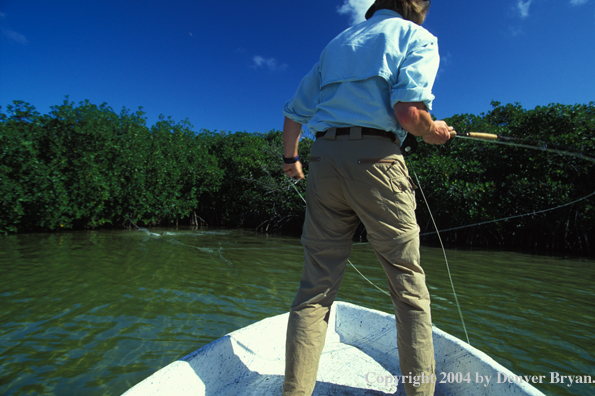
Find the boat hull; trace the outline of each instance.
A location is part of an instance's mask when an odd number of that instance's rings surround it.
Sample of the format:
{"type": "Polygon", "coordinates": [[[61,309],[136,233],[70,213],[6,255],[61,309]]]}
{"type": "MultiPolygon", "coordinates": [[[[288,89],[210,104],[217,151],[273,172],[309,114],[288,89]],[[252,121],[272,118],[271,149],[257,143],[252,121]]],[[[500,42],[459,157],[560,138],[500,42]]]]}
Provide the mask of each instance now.
{"type": "MultiPolygon", "coordinates": [[[[177,395],[260,395],[280,395],[283,381],[285,352],[285,339],[288,317],[288,313],[266,319],[231,333],[164,367],[126,392],[124,396],[177,395]]],[[[316,386],[313,395],[406,395],[401,381],[414,381],[416,378],[403,378],[399,369],[395,319],[393,315],[344,302],[335,302],[332,307],[325,345],[321,358],[316,386]]],[[[507,378],[519,378],[481,351],[434,327],[433,336],[436,361],[436,376],[432,378],[418,378],[417,381],[436,381],[436,395],[544,395],[527,382],[508,381],[507,378]]]]}

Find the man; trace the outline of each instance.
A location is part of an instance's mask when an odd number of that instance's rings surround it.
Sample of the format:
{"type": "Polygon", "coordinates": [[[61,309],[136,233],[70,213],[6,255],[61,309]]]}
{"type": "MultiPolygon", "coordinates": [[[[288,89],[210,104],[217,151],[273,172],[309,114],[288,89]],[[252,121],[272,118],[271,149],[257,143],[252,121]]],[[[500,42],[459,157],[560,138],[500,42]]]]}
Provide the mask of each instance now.
{"type": "MultiPolygon", "coordinates": [[[[415,217],[415,195],[400,148],[407,132],[431,144],[445,144],[453,130],[444,121],[433,121],[429,112],[434,97],[431,92],[439,61],[436,38],[420,26],[425,18],[430,2],[421,0],[377,0],[366,14],[367,21],[347,29],[328,44],[317,63],[301,82],[294,96],[284,105],[284,173],[299,180],[304,177],[297,153],[302,124],[307,124],[317,137],[311,149],[310,170],[307,186],[307,208],[302,237],[305,263],[299,290],[291,308],[287,333],[286,372],[282,395],[311,395],[315,384],[320,355],[324,345],[330,308],[338,291],[350,252],[353,234],[360,221],[365,225],[369,241],[385,271],[396,315],[400,366],[403,374],[432,376],[434,369],[430,300],[419,255],[419,229],[415,217]]],[[[404,384],[407,395],[433,395],[435,385],[431,382],[415,387],[411,384],[404,384]]]]}

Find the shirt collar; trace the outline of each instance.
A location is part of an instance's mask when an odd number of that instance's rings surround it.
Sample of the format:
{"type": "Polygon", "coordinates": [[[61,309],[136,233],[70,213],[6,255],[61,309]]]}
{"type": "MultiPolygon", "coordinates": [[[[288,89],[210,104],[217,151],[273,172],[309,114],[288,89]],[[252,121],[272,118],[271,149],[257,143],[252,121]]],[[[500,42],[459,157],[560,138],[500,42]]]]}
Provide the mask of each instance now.
{"type": "Polygon", "coordinates": [[[400,14],[395,11],[387,9],[381,9],[376,11],[375,12],[373,16],[373,17],[382,15],[384,16],[395,17],[403,19],[403,18],[400,14]]]}

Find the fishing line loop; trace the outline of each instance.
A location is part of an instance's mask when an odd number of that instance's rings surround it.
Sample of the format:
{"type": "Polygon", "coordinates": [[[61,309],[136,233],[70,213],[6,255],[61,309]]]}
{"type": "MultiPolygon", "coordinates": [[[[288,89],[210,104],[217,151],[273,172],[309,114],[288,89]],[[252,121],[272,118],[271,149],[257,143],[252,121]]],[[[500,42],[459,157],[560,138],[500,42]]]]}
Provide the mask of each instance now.
{"type": "MultiPolygon", "coordinates": [[[[560,205],[555,207],[532,212],[523,214],[510,216],[505,218],[498,219],[456,227],[440,230],[442,233],[450,231],[462,229],[476,226],[498,222],[526,216],[531,216],[555,210],[568,206],[569,206],[587,199],[595,195],[595,191],[583,197],[565,204],[560,205]]],[[[431,235],[436,233],[436,231],[431,231],[419,235],[424,236],[431,235]]]]}
{"type": "MultiPolygon", "coordinates": [[[[565,150],[552,149],[547,147],[547,143],[539,141],[529,141],[536,145],[530,145],[500,141],[494,139],[515,140],[524,140],[520,138],[501,136],[488,134],[481,132],[474,134],[485,135],[490,135],[489,140],[479,137],[473,137],[474,132],[465,134],[456,134],[454,137],[476,141],[480,141],[484,143],[491,143],[548,152],[574,157],[592,162],[595,162],[595,158],[586,155],[565,150]]],[[[503,221],[526,216],[530,216],[556,210],[564,207],[569,206],[587,199],[595,195],[595,191],[587,195],[565,204],[559,205],[555,207],[518,215],[508,216],[508,217],[476,223],[440,230],[441,233],[487,224],[503,221]]],[[[419,234],[422,236],[432,235],[439,232],[437,230],[419,234]]]]}
{"type": "MultiPolygon", "coordinates": [[[[358,273],[361,276],[373,286],[381,292],[389,296],[390,298],[390,293],[382,289],[375,284],[361,273],[349,259],[347,261],[358,273]]],[[[296,191],[305,204],[307,204],[306,200],[295,186],[299,181],[299,180],[294,182],[289,179],[288,180],[289,182],[296,191]]]]}
{"type": "Polygon", "coordinates": [[[463,315],[455,288],[451,273],[449,264],[444,245],[441,238],[440,233],[438,229],[427,200],[424,192],[414,167],[410,161],[409,164],[417,181],[417,185],[421,193],[431,218],[433,224],[439,239],[440,244],[443,252],[447,270],[456,305],[459,313],[463,328],[466,338],[468,344],[471,345],[465,323],[463,315]]]}
{"type": "MultiPolygon", "coordinates": [[[[445,250],[443,244],[442,246],[451,285],[460,317],[462,322],[463,328],[468,344],[471,345],[469,339],[462,312],[456,293],[449,266],[445,250]]],[[[359,275],[373,286],[378,290],[383,293],[390,297],[390,293],[382,289],[373,282],[363,275],[355,265],[348,259],[347,261],[359,275]]],[[[288,181],[294,188],[302,200],[306,203],[306,201],[302,195],[295,186],[296,182],[288,181]]],[[[426,203],[428,205],[424,195],[420,185],[419,180],[416,173],[414,172],[418,185],[426,203]]],[[[428,206],[428,210],[431,212],[428,206]]],[[[438,230],[436,227],[436,233],[438,230]]],[[[442,244],[441,238],[440,240],[441,244],[442,244]]],[[[434,224],[436,226],[435,221],[434,224]]]]}

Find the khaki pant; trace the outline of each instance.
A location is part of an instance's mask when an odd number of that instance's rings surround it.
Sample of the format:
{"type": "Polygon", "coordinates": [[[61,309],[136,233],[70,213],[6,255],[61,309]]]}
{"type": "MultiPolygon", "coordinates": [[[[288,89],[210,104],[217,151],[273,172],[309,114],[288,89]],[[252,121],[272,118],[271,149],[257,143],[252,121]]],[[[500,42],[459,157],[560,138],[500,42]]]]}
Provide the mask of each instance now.
{"type": "MultiPolygon", "coordinates": [[[[309,174],[307,185],[307,212],[302,235],[305,263],[299,290],[291,308],[287,333],[286,370],[283,395],[310,395],[314,389],[320,356],[324,345],[330,308],[339,289],[351,248],[353,234],[361,219],[366,228],[368,238],[388,278],[389,290],[395,308],[400,367],[403,375],[434,375],[434,358],[429,294],[419,256],[419,229],[415,217],[415,198],[408,172],[398,145],[385,138],[372,136],[351,140],[349,136],[339,136],[334,139],[319,138],[314,144],[311,151],[309,174]]],[[[434,383],[416,386],[404,384],[407,395],[434,395],[434,383]]]]}

